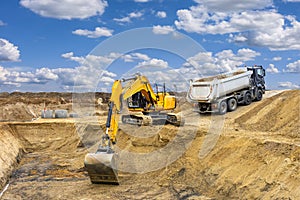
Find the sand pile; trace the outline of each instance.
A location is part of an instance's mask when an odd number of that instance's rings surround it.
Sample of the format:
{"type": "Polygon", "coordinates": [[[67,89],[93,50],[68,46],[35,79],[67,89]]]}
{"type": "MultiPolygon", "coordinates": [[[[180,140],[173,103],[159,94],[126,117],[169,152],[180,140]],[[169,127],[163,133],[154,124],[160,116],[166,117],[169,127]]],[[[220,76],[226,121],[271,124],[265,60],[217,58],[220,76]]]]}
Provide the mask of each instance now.
{"type": "Polygon", "coordinates": [[[242,128],[253,131],[263,131],[278,132],[283,133],[291,137],[299,138],[300,132],[300,90],[295,90],[291,91],[286,91],[264,100],[261,104],[255,104],[255,107],[250,110],[235,120],[242,128]]]}

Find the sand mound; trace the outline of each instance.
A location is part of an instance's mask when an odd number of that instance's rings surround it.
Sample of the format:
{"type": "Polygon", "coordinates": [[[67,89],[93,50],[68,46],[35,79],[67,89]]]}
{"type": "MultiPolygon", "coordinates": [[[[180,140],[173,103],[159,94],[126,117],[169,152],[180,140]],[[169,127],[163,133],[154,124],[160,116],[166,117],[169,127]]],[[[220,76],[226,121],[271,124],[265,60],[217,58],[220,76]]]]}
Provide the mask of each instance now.
{"type": "Polygon", "coordinates": [[[269,98],[265,99],[250,110],[241,116],[234,121],[239,124],[242,128],[253,131],[258,131],[283,132],[292,137],[299,137],[300,131],[300,90],[294,90],[290,91],[285,91],[269,98]]]}

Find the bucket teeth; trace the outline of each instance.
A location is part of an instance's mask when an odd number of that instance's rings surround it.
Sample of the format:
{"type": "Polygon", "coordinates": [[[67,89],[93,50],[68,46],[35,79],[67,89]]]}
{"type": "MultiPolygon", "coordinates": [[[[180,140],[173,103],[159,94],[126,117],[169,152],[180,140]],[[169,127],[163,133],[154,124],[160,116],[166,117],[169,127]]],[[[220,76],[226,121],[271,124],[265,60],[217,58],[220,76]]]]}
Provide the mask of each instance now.
{"type": "Polygon", "coordinates": [[[98,152],[100,153],[90,153],[86,155],[85,159],[84,164],[89,176],[92,183],[100,183],[113,184],[117,185],[119,184],[118,175],[114,158],[114,153],[98,152]]]}

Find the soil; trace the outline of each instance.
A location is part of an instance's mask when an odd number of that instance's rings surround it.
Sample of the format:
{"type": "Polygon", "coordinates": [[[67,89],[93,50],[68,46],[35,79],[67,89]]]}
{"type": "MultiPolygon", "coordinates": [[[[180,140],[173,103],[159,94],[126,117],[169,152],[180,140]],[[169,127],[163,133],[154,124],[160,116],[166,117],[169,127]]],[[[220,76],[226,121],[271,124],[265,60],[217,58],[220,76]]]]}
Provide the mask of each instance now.
{"type": "MultiPolygon", "coordinates": [[[[44,108],[43,102],[37,94],[27,94],[26,101],[22,100],[22,93],[18,97],[0,98],[0,106],[12,105],[10,110],[5,112],[3,120],[0,125],[0,192],[0,199],[182,199],[300,199],[300,90],[294,90],[290,91],[267,91],[263,99],[248,106],[239,106],[237,110],[222,116],[217,116],[208,114],[202,115],[195,113],[188,102],[181,101],[178,111],[182,112],[186,122],[184,126],[178,127],[167,125],[138,126],[121,124],[115,149],[118,154],[119,175],[120,185],[91,184],[83,163],[85,154],[95,151],[105,127],[106,115],[106,106],[96,106],[95,113],[102,113],[77,118],[55,119],[39,119],[40,110],[44,108]],[[20,111],[11,112],[16,106],[20,111]],[[30,115],[30,108],[37,116],[30,115]],[[34,97],[37,101],[28,101],[34,97]]],[[[59,103],[59,93],[47,96],[48,104],[52,109],[65,109],[69,107],[69,112],[73,111],[72,102],[68,102],[68,98],[63,97],[66,103],[59,103]]]]}
{"type": "Polygon", "coordinates": [[[209,82],[214,80],[215,79],[223,79],[231,77],[237,75],[241,74],[246,72],[247,71],[239,70],[232,73],[226,74],[221,74],[213,76],[207,77],[202,78],[195,81],[196,82],[209,82]]]}

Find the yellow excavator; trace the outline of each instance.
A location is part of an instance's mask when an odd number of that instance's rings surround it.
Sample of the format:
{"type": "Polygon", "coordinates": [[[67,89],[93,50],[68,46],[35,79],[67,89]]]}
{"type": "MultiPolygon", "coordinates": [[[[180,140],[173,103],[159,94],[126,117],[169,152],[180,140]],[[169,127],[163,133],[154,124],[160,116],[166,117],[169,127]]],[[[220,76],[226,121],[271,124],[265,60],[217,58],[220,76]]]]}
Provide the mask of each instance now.
{"type": "Polygon", "coordinates": [[[113,147],[116,142],[116,138],[118,131],[118,124],[120,116],[123,123],[142,125],[148,125],[158,123],[169,123],[178,126],[182,125],[184,122],[179,113],[170,112],[176,108],[176,99],[174,95],[171,95],[165,91],[165,86],[163,86],[163,91],[159,92],[156,84],[157,91],[155,93],[147,77],[137,73],[134,77],[118,80],[115,81],[112,87],[112,91],[109,103],[109,109],[106,124],[106,130],[102,137],[99,147],[95,153],[88,153],[85,157],[84,164],[92,183],[98,183],[119,184],[118,177],[118,172],[113,147]],[[127,101],[129,114],[121,114],[123,101],[127,101]]]}

